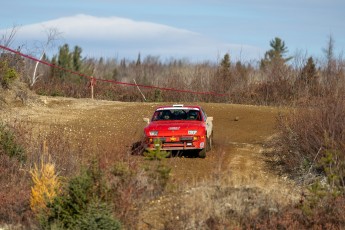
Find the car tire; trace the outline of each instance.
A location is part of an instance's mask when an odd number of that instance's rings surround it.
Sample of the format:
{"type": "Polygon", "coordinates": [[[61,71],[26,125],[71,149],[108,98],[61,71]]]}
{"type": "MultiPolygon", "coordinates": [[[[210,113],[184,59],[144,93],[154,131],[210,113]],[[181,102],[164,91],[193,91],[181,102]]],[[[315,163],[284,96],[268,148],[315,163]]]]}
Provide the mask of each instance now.
{"type": "Polygon", "coordinates": [[[167,153],[166,158],[170,158],[174,156],[173,155],[172,150],[168,150],[166,151],[167,153]]]}
{"type": "Polygon", "coordinates": [[[212,150],[213,146],[213,132],[208,139],[207,137],[206,150],[207,152],[212,150]]]}
{"type": "Polygon", "coordinates": [[[199,158],[205,158],[206,156],[206,148],[199,150],[198,155],[199,158]]]}

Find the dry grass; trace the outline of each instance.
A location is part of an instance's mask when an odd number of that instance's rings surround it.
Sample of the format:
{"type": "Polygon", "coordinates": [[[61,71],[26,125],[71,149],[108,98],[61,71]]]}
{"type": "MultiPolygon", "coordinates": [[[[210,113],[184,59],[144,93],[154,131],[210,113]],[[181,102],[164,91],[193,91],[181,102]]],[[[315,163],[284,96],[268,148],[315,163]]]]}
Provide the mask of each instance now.
{"type": "Polygon", "coordinates": [[[342,167],[341,163],[344,159],[344,155],[345,129],[345,106],[343,96],[338,97],[327,97],[322,100],[314,107],[296,109],[295,112],[289,115],[280,117],[279,122],[279,128],[281,132],[280,139],[278,140],[276,149],[279,150],[277,155],[285,165],[285,169],[296,175],[304,175],[312,172],[319,173],[325,172],[321,161],[326,155],[328,151],[335,151],[340,153],[333,156],[335,161],[336,166],[342,167]]]}

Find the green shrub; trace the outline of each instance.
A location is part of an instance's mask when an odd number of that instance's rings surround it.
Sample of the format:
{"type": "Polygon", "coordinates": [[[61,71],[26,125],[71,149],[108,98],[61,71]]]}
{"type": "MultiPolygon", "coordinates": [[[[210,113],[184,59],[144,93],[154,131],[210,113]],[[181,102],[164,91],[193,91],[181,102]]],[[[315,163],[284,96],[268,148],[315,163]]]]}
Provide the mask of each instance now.
{"type": "Polygon", "coordinates": [[[17,79],[19,75],[15,69],[9,67],[7,62],[6,61],[2,61],[1,63],[0,61],[0,76],[1,84],[3,88],[9,88],[10,84],[16,79],[17,79]]]}
{"type": "Polygon", "coordinates": [[[91,167],[84,171],[79,175],[69,181],[64,192],[55,198],[54,201],[48,204],[48,212],[42,213],[39,219],[42,228],[47,229],[57,228],[76,229],[120,229],[120,222],[112,217],[111,208],[108,206],[104,197],[106,192],[104,187],[104,183],[99,169],[94,163],[91,167]]]}
{"type": "Polygon", "coordinates": [[[19,144],[16,141],[15,134],[7,127],[4,124],[0,123],[0,153],[1,151],[3,152],[7,155],[12,158],[16,158],[17,160],[21,162],[25,162],[26,158],[25,152],[23,147],[19,144]]]}
{"type": "Polygon", "coordinates": [[[161,160],[169,156],[170,154],[169,152],[161,150],[161,143],[159,139],[155,139],[154,142],[155,146],[156,146],[154,150],[149,150],[144,152],[144,156],[149,160],[161,160]]]}
{"type": "Polygon", "coordinates": [[[43,89],[37,89],[36,92],[38,95],[44,96],[48,96],[49,94],[46,90],[42,88],[43,89]]]}
{"type": "Polygon", "coordinates": [[[167,185],[170,178],[171,169],[172,168],[167,166],[161,161],[168,157],[171,153],[171,152],[161,150],[161,144],[160,140],[156,139],[154,142],[156,146],[154,150],[149,150],[143,153],[147,160],[153,160],[157,162],[152,169],[149,165],[146,169],[148,172],[149,177],[150,181],[155,188],[155,193],[159,194],[160,193],[164,191],[167,185]]]}
{"type": "Polygon", "coordinates": [[[112,170],[112,174],[117,177],[121,178],[121,180],[126,180],[130,178],[131,177],[133,173],[128,166],[123,162],[116,162],[112,170]]]}
{"type": "Polygon", "coordinates": [[[152,174],[153,177],[157,179],[158,183],[160,188],[164,190],[167,185],[170,178],[171,168],[165,165],[161,164],[159,164],[155,170],[155,173],[152,174]]]}
{"type": "Polygon", "coordinates": [[[51,96],[56,97],[63,97],[67,95],[63,94],[65,93],[59,90],[56,90],[52,92],[51,95],[51,96]]]}
{"type": "Polygon", "coordinates": [[[154,101],[157,102],[162,102],[163,101],[162,92],[161,90],[157,89],[154,91],[154,101]]]}
{"type": "Polygon", "coordinates": [[[345,193],[345,186],[344,182],[345,176],[345,170],[344,153],[338,150],[326,149],[324,155],[319,161],[319,166],[322,167],[324,172],[327,179],[327,183],[329,186],[329,191],[334,195],[338,195],[341,193],[345,193]]]}
{"type": "Polygon", "coordinates": [[[112,230],[121,229],[121,225],[119,221],[115,220],[112,216],[111,210],[108,205],[96,199],[91,202],[87,207],[85,211],[77,220],[76,226],[75,229],[87,230],[94,229],[94,230],[103,229],[112,230]]]}

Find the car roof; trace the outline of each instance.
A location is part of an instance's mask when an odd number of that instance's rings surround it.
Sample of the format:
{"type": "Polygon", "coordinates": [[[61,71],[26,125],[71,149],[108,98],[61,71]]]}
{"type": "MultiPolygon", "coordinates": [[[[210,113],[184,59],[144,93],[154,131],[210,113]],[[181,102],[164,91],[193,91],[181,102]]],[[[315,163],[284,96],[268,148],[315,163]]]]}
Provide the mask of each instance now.
{"type": "Polygon", "coordinates": [[[162,110],[169,110],[180,109],[195,110],[199,110],[202,108],[199,106],[185,106],[181,104],[176,105],[162,106],[160,106],[156,109],[157,111],[162,110]]]}

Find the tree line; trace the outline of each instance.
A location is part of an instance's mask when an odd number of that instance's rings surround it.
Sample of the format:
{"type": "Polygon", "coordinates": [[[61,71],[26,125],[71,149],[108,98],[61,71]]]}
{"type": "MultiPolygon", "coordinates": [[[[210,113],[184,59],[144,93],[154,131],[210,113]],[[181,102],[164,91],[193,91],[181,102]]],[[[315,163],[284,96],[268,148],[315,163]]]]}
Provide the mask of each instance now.
{"type": "Polygon", "coordinates": [[[191,63],[186,60],[172,59],[168,61],[162,62],[159,57],[149,55],[143,58],[138,54],[137,60],[94,58],[82,58],[82,48],[78,46],[72,48],[67,44],[60,46],[57,54],[49,59],[43,51],[42,59],[59,68],[48,66],[27,59],[21,60],[24,64],[21,76],[24,81],[28,82],[32,89],[39,94],[56,96],[81,97],[91,97],[88,89],[89,79],[82,76],[91,76],[99,79],[165,88],[172,88],[200,92],[214,92],[226,95],[221,97],[210,94],[201,95],[153,89],[142,88],[144,96],[134,87],[122,86],[115,83],[106,83],[98,81],[95,90],[95,97],[101,99],[131,101],[201,101],[224,102],[267,105],[281,105],[301,103],[330,94],[341,92],[344,87],[344,62],[341,58],[335,59],[334,40],[330,35],[328,43],[324,51],[324,59],[319,59],[299,53],[292,56],[288,55],[288,48],[282,38],[276,37],[269,42],[270,48],[261,60],[249,62],[237,61],[232,60],[231,53],[226,53],[218,63],[214,63],[206,61],[201,63],[191,63]],[[72,74],[77,71],[83,75],[72,74]]]}

